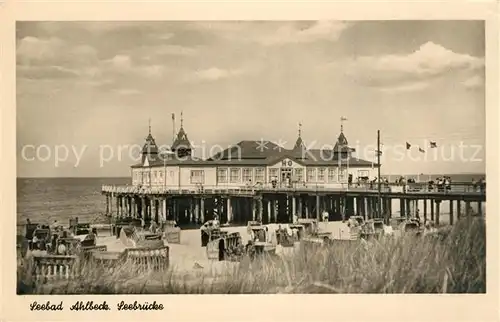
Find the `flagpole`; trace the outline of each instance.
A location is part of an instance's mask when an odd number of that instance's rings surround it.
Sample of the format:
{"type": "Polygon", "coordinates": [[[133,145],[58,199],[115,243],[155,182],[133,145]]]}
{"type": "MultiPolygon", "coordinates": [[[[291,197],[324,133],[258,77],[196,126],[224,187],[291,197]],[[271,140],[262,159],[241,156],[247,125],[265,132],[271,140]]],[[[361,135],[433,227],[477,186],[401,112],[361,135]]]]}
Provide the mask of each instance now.
{"type": "Polygon", "coordinates": [[[382,212],[381,201],[381,178],[380,159],[381,150],[380,143],[380,130],[377,130],[377,157],[378,169],[377,174],[378,180],[377,184],[378,196],[378,215],[380,219],[380,217],[382,212]]]}

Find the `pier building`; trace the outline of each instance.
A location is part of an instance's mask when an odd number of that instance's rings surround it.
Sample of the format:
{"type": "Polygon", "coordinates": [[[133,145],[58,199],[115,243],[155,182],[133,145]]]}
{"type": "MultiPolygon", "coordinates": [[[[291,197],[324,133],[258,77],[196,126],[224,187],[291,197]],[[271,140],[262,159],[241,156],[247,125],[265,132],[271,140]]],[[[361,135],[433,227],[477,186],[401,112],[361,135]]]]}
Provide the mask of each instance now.
{"type": "Polygon", "coordinates": [[[131,166],[131,185],[103,185],[102,192],[106,197],[106,214],[114,218],[127,217],[143,218],[146,223],[152,220],[159,222],[173,219],[181,226],[198,226],[217,215],[221,223],[239,225],[258,220],[264,224],[273,223],[290,223],[296,218],[314,218],[320,221],[324,212],[328,212],[328,220],[342,220],[354,215],[362,216],[366,219],[383,218],[387,221],[397,212],[402,216],[410,217],[415,216],[416,205],[423,202],[423,212],[419,215],[425,221],[440,222],[440,206],[443,201],[449,202],[450,224],[457,218],[471,215],[471,203],[477,203],[478,213],[482,215],[486,195],[484,190],[475,191],[470,183],[453,183],[451,191],[431,189],[426,183],[416,183],[409,187],[394,183],[375,184],[369,181],[376,176],[380,164],[356,158],[354,149],[350,147],[342,126],[332,149],[317,150],[307,149],[303,141],[300,129],[293,148],[288,149],[270,141],[242,141],[206,159],[195,158],[193,148],[181,120],[181,126],[168,153],[161,152],[150,129],[142,150],[141,162],[131,166]],[[399,211],[393,211],[393,200],[399,201],[399,211]]]}
{"type": "Polygon", "coordinates": [[[331,149],[307,149],[302,139],[300,127],[298,136],[293,149],[288,149],[270,141],[260,140],[247,140],[241,141],[216,154],[205,159],[201,159],[193,156],[193,147],[182,124],[168,154],[162,154],[150,132],[146,138],[142,151],[141,163],[132,166],[132,185],[137,186],[159,187],[185,189],[193,189],[203,187],[219,187],[223,188],[272,186],[287,187],[313,186],[329,188],[339,188],[349,182],[364,182],[375,177],[378,165],[371,161],[363,160],[354,156],[355,149],[350,147],[342,128],[331,149]]]}

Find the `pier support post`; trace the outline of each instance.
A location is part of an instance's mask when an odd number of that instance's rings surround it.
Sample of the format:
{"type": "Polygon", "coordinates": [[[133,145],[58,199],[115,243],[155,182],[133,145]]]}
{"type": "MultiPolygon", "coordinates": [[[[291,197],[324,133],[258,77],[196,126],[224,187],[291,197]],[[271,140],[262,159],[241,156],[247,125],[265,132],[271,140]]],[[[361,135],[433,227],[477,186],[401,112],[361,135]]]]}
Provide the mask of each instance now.
{"type": "Polygon", "coordinates": [[[292,198],[292,217],[291,222],[293,223],[295,217],[297,213],[296,204],[296,197],[294,196],[290,197],[292,198]]]}
{"type": "Polygon", "coordinates": [[[113,217],[113,193],[111,193],[110,198],[109,206],[110,206],[109,212],[109,216],[113,217]]]}
{"type": "Polygon", "coordinates": [[[120,217],[120,196],[117,196],[116,199],[116,216],[117,218],[120,217]]]}
{"type": "Polygon", "coordinates": [[[106,215],[109,215],[109,203],[110,199],[108,194],[106,194],[106,215]]]}
{"type": "Polygon", "coordinates": [[[450,225],[453,225],[454,223],[454,204],[453,200],[450,200],[449,203],[449,221],[450,225]]]}
{"type": "Polygon", "coordinates": [[[424,221],[424,225],[427,221],[427,199],[423,199],[423,211],[424,221]]]}
{"type": "Polygon", "coordinates": [[[297,218],[303,218],[303,203],[302,196],[300,195],[296,198],[298,199],[298,203],[297,218]]]}
{"type": "Polygon", "coordinates": [[[436,226],[439,226],[440,222],[440,206],[441,202],[440,200],[436,200],[436,216],[435,220],[436,226]]]}
{"type": "Polygon", "coordinates": [[[232,198],[228,197],[226,203],[227,201],[227,223],[231,223],[232,221],[232,208],[231,199],[232,198]]]}
{"type": "Polygon", "coordinates": [[[406,217],[406,213],[405,209],[406,203],[405,199],[401,198],[400,199],[400,217],[406,217]]]}
{"type": "Polygon", "coordinates": [[[143,197],[141,197],[141,204],[140,215],[139,217],[145,220],[146,218],[146,199],[143,195],[143,197]]]}
{"type": "Polygon", "coordinates": [[[387,209],[389,212],[389,221],[392,217],[392,198],[387,198],[387,209]]]}
{"type": "Polygon", "coordinates": [[[164,197],[163,202],[163,221],[166,222],[168,218],[168,198],[166,197],[164,197]]]}
{"type": "Polygon", "coordinates": [[[482,206],[482,202],[480,201],[478,201],[478,216],[482,216],[483,215],[482,206]]]}
{"type": "Polygon", "coordinates": [[[320,204],[320,195],[318,194],[316,194],[316,219],[319,223],[321,221],[321,217],[320,204]]]}
{"type": "Polygon", "coordinates": [[[199,199],[195,198],[194,201],[194,221],[196,224],[200,224],[200,210],[199,199]]]}
{"type": "Polygon", "coordinates": [[[204,198],[201,198],[200,201],[200,215],[201,223],[202,225],[205,221],[204,219],[205,217],[205,213],[204,198]]]}
{"type": "Polygon", "coordinates": [[[272,213],[271,200],[268,200],[267,203],[267,223],[270,223],[272,220],[272,213]]]}
{"type": "Polygon", "coordinates": [[[256,221],[256,215],[257,213],[256,208],[257,204],[255,199],[252,199],[252,221],[256,221]]]}
{"type": "Polygon", "coordinates": [[[309,197],[308,195],[304,201],[305,205],[305,218],[308,219],[309,217],[309,207],[310,203],[309,201],[309,197]]]}
{"type": "Polygon", "coordinates": [[[261,222],[263,222],[263,203],[262,196],[261,196],[257,199],[258,213],[258,220],[261,222]]]}
{"type": "Polygon", "coordinates": [[[460,220],[461,214],[461,201],[459,200],[457,200],[457,220],[460,220]]]}
{"type": "Polygon", "coordinates": [[[435,219],[434,212],[434,199],[430,199],[430,219],[433,223],[435,219]]]}
{"type": "Polygon", "coordinates": [[[156,204],[156,199],[150,199],[151,207],[151,219],[153,219],[154,218],[156,222],[157,216],[156,209],[157,211],[156,204]]]}

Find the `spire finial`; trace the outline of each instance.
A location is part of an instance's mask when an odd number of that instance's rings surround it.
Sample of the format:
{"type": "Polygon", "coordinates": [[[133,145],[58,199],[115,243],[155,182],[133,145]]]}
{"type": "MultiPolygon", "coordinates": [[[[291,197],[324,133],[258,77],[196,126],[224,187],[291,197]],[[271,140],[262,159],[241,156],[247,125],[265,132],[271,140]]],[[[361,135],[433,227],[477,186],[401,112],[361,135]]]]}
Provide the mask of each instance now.
{"type": "Polygon", "coordinates": [[[348,120],[347,119],[347,118],[343,116],[340,118],[341,125],[341,129],[340,130],[342,134],[343,132],[343,122],[348,120]]]}
{"type": "Polygon", "coordinates": [[[148,122],[149,134],[151,134],[151,118],[149,118],[148,122]]]}
{"type": "Polygon", "coordinates": [[[180,127],[183,128],[183,113],[181,110],[181,118],[180,122],[181,120],[180,127]]]}
{"type": "Polygon", "coordinates": [[[298,137],[301,138],[301,130],[302,124],[303,123],[299,122],[298,127],[298,137]]]}

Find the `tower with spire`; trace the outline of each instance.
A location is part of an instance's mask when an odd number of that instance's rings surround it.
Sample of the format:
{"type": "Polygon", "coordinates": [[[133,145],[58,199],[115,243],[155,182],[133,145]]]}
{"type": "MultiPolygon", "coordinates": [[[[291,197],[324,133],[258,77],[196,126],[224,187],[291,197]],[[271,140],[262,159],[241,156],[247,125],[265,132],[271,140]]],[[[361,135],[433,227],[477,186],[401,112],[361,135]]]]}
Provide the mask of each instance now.
{"type": "Polygon", "coordinates": [[[292,151],[299,156],[302,156],[302,154],[306,149],[306,148],[302,139],[301,135],[301,131],[302,123],[299,123],[298,126],[298,136],[296,142],[292,151]]]}
{"type": "Polygon", "coordinates": [[[142,150],[142,156],[141,160],[143,165],[147,160],[149,164],[152,160],[153,161],[157,160],[158,154],[158,147],[156,144],[155,140],[152,135],[151,130],[151,119],[149,119],[148,131],[148,135],[146,138],[145,143],[142,150]]]}
{"type": "Polygon", "coordinates": [[[192,146],[183,127],[183,113],[181,112],[180,128],[174,141],[171,148],[171,151],[175,153],[176,156],[180,158],[189,157],[192,155],[192,146]]]}
{"type": "Polygon", "coordinates": [[[343,126],[343,122],[348,120],[344,117],[341,117],[340,121],[341,121],[340,133],[337,139],[336,143],[334,147],[334,152],[338,159],[339,157],[343,159],[350,157],[352,152],[355,150],[349,147],[347,139],[343,131],[344,130],[343,126]]]}

